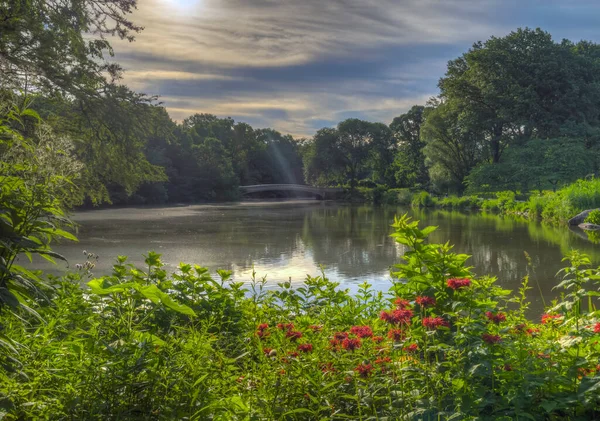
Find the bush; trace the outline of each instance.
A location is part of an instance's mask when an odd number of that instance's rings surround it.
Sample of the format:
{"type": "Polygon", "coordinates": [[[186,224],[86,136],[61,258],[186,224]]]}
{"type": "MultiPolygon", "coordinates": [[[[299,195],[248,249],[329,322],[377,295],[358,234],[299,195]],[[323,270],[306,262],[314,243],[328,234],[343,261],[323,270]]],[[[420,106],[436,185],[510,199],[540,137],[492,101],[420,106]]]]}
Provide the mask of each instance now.
{"type": "Polygon", "coordinates": [[[390,205],[400,205],[405,206],[410,205],[412,200],[413,196],[408,188],[404,188],[400,189],[390,189],[385,192],[382,199],[382,203],[390,205]]]}
{"type": "Polygon", "coordinates": [[[422,191],[414,195],[411,201],[411,206],[415,208],[423,208],[430,207],[434,206],[434,202],[435,203],[433,199],[428,192],[424,191],[422,191]]]}
{"type": "Polygon", "coordinates": [[[596,210],[591,211],[586,218],[585,222],[591,224],[600,225],[600,209],[596,209],[596,210]]]}

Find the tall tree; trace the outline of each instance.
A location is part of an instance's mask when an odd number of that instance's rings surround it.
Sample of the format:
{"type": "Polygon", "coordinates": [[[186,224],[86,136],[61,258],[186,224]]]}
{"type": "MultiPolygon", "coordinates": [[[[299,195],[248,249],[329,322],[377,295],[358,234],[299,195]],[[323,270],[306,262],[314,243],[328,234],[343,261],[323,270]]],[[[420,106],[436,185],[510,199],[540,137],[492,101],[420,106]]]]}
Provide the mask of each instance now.
{"type": "Polygon", "coordinates": [[[395,155],[394,164],[395,180],[399,187],[427,186],[429,180],[429,176],[427,168],[425,164],[425,157],[423,151],[425,144],[421,138],[421,127],[424,121],[423,114],[426,107],[415,105],[406,113],[395,118],[390,125],[390,127],[397,143],[397,151],[395,155]]]}

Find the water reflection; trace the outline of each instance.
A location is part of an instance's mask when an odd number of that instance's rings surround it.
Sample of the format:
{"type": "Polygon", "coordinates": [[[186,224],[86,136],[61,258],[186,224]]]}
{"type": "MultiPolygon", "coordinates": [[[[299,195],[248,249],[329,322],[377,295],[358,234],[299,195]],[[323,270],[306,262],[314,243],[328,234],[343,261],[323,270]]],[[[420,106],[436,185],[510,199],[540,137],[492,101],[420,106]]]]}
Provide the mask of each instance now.
{"type": "MultiPolygon", "coordinates": [[[[167,266],[174,269],[180,261],[201,264],[213,270],[218,268],[231,269],[238,280],[249,280],[253,267],[259,276],[266,275],[273,281],[291,280],[300,281],[308,274],[319,274],[319,265],[323,265],[328,276],[355,289],[358,283],[366,280],[385,290],[389,285],[389,267],[400,260],[403,250],[389,236],[394,215],[409,212],[424,225],[440,226],[431,236],[432,241],[453,243],[457,252],[471,254],[470,262],[476,273],[496,275],[503,286],[516,290],[527,269],[526,251],[533,261],[532,287],[538,282],[547,302],[557,294],[551,290],[556,283],[555,274],[562,266],[562,254],[573,247],[591,255],[595,262],[600,262],[600,246],[592,243],[578,232],[492,215],[434,211],[416,211],[393,207],[354,206],[308,201],[279,203],[260,203],[225,206],[197,206],[174,208],[103,210],[76,214],[75,218],[80,224],[80,244],[65,243],[55,247],[74,264],[82,260],[82,249],[91,250],[101,256],[95,275],[109,274],[111,265],[119,253],[129,255],[134,263],[140,264],[143,260],[141,256],[150,249],[162,253],[167,266]]],[[[64,271],[64,266],[50,267],[37,260],[35,266],[57,273],[64,271]]],[[[531,297],[541,306],[537,287],[531,297]]]]}

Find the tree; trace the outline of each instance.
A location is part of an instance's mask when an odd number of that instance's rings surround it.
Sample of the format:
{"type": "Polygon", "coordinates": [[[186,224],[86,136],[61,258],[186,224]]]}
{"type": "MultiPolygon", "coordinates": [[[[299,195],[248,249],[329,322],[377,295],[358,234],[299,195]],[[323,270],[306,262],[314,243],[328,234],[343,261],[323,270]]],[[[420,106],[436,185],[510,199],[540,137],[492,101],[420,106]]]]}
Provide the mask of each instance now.
{"type": "Polygon", "coordinates": [[[421,127],[424,121],[423,114],[426,107],[415,105],[406,113],[395,118],[389,126],[396,140],[397,148],[393,164],[396,184],[400,187],[412,187],[416,185],[424,186],[428,184],[429,180],[429,176],[425,162],[425,158],[423,151],[425,144],[421,138],[421,127]]]}
{"type": "Polygon", "coordinates": [[[450,104],[444,103],[436,103],[437,106],[427,111],[425,115],[425,122],[421,128],[421,137],[425,144],[424,153],[428,162],[431,180],[438,191],[451,190],[458,192],[463,192],[463,180],[481,159],[481,149],[478,142],[479,134],[469,130],[461,125],[457,115],[458,111],[450,104]]]}

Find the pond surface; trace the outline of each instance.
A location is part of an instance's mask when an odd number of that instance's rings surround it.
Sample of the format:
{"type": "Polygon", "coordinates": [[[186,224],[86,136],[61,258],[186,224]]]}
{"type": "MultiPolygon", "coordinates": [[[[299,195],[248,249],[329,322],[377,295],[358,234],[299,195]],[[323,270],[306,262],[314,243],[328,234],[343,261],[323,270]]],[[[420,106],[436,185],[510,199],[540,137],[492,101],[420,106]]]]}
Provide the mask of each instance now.
{"type": "MultiPolygon", "coordinates": [[[[169,270],[174,270],[180,262],[193,263],[208,267],[212,271],[219,268],[232,270],[236,280],[249,281],[254,268],[259,277],[266,276],[272,283],[289,280],[300,282],[308,275],[319,275],[321,264],[328,277],[355,291],[359,283],[367,281],[378,289],[387,290],[390,284],[389,268],[399,261],[404,249],[389,237],[394,216],[407,212],[424,225],[440,226],[430,237],[433,242],[451,242],[457,252],[473,255],[469,261],[478,275],[489,274],[497,276],[501,286],[516,290],[527,271],[525,251],[531,256],[533,267],[530,296],[535,309],[543,309],[541,295],[548,302],[558,294],[551,289],[557,282],[556,273],[562,267],[561,256],[572,247],[591,255],[595,263],[600,263],[600,247],[588,241],[583,233],[500,216],[439,211],[419,211],[397,207],[354,206],[337,203],[299,200],[284,202],[251,202],[228,205],[202,205],[179,207],[110,209],[81,212],[73,215],[79,225],[79,243],[64,242],[55,246],[55,250],[67,257],[71,266],[84,261],[83,249],[101,256],[93,275],[109,274],[117,255],[129,255],[131,263],[143,266],[143,254],[150,250],[160,253],[169,270]]],[[[56,274],[64,273],[66,265],[60,262],[54,267],[41,260],[36,260],[34,266],[56,274]]]]}

